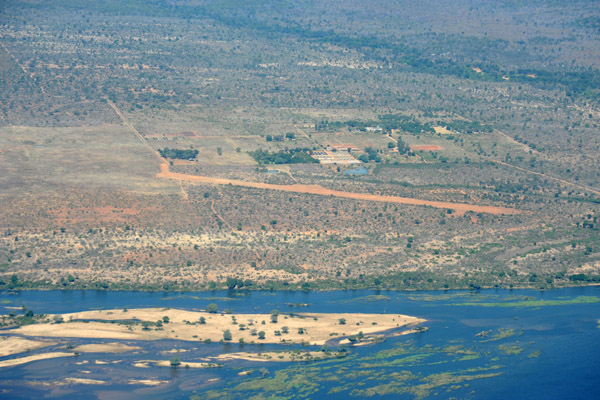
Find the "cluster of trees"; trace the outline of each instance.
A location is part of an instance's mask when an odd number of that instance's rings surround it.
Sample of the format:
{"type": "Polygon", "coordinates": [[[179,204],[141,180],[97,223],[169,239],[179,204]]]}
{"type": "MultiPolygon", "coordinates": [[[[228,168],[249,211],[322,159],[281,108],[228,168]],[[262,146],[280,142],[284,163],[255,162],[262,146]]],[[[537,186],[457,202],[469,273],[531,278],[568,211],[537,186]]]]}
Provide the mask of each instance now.
{"type": "Polygon", "coordinates": [[[289,132],[284,135],[286,136],[280,135],[274,135],[276,136],[270,135],[266,135],[265,138],[267,142],[278,141],[284,141],[284,139],[286,139],[293,140],[295,137],[294,133],[290,132],[289,132]]]}
{"type": "Polygon", "coordinates": [[[491,126],[483,124],[477,121],[454,120],[450,122],[439,122],[439,124],[444,126],[448,129],[459,132],[471,134],[472,133],[490,133],[494,130],[491,126]]]}
{"type": "Polygon", "coordinates": [[[250,287],[253,285],[253,281],[249,279],[245,279],[245,280],[240,278],[228,277],[226,280],[226,285],[229,290],[232,290],[236,288],[240,289],[244,287],[250,287]]]}
{"type": "Polygon", "coordinates": [[[166,158],[175,159],[195,159],[198,154],[198,150],[186,149],[185,150],[181,149],[175,149],[165,148],[158,150],[161,156],[166,158]]]}
{"type": "Polygon", "coordinates": [[[251,156],[260,164],[296,164],[319,163],[316,159],[311,156],[312,152],[309,148],[296,148],[294,149],[290,149],[286,151],[282,150],[277,152],[271,152],[260,149],[247,153],[251,156]]]}
{"type": "Polygon", "coordinates": [[[378,151],[370,147],[365,148],[365,154],[363,154],[358,157],[359,160],[365,163],[367,163],[370,161],[381,162],[381,158],[378,154],[378,151]]]}
{"type": "Polygon", "coordinates": [[[352,128],[364,132],[370,127],[381,127],[381,133],[386,134],[396,129],[415,134],[422,133],[434,133],[432,126],[428,123],[422,123],[411,117],[399,114],[384,114],[378,116],[376,120],[359,120],[337,121],[330,121],[324,120],[314,125],[317,131],[331,131],[340,129],[344,127],[352,128]]]}
{"type": "Polygon", "coordinates": [[[409,152],[410,151],[410,147],[403,141],[401,137],[398,137],[397,140],[397,148],[399,153],[401,154],[405,154],[409,152]]]}

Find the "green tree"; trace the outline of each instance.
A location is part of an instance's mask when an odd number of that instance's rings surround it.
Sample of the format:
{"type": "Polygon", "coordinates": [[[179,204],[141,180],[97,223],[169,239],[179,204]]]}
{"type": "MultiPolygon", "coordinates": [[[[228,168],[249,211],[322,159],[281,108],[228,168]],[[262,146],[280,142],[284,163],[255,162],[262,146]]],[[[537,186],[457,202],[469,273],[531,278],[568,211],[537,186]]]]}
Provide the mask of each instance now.
{"type": "Polygon", "coordinates": [[[211,303],[206,307],[206,311],[210,313],[217,313],[218,309],[218,308],[217,304],[213,303],[211,303]]]}
{"type": "Polygon", "coordinates": [[[398,137],[397,141],[397,145],[398,151],[400,154],[406,154],[410,149],[404,142],[401,138],[402,137],[398,137]]]}
{"type": "Polygon", "coordinates": [[[231,341],[232,339],[232,334],[229,329],[228,329],[223,332],[223,339],[226,341],[231,341]]]}
{"type": "Polygon", "coordinates": [[[272,323],[276,323],[278,322],[279,310],[275,309],[271,311],[271,321],[272,323]]]}

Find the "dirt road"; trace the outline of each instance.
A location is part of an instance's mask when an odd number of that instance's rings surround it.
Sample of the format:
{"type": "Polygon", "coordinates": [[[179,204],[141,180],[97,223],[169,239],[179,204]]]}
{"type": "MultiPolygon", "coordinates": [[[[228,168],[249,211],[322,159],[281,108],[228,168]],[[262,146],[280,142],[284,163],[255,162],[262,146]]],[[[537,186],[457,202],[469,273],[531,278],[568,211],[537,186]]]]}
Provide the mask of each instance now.
{"type": "Polygon", "coordinates": [[[470,204],[426,200],[393,196],[376,195],[372,194],[340,191],[326,188],[318,185],[304,185],[300,184],[288,185],[280,185],[257,182],[253,182],[220,178],[191,175],[171,172],[168,164],[160,164],[161,172],[157,174],[157,178],[208,184],[226,185],[230,184],[235,186],[239,186],[260,189],[275,190],[296,193],[312,194],[326,196],[330,196],[360,200],[394,203],[412,205],[429,206],[437,208],[448,209],[465,212],[469,211],[479,213],[483,213],[499,215],[504,214],[509,215],[520,214],[522,211],[510,208],[491,206],[482,206],[470,204]]]}

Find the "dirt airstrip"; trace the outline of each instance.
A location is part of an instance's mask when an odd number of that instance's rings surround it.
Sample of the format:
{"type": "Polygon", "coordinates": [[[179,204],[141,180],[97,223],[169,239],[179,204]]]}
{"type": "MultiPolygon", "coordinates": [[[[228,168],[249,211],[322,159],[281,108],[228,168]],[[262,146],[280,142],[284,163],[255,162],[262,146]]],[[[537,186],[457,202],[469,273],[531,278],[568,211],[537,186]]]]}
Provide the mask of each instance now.
{"type": "Polygon", "coordinates": [[[330,196],[360,200],[373,201],[413,205],[428,206],[445,209],[450,209],[463,212],[472,211],[470,212],[493,214],[499,215],[503,214],[510,215],[522,213],[517,209],[493,206],[483,206],[461,203],[454,203],[439,201],[434,201],[411,198],[392,196],[377,195],[365,193],[348,192],[329,189],[319,185],[305,185],[301,184],[287,185],[280,185],[212,177],[208,177],[171,172],[168,164],[161,163],[160,168],[161,172],[157,174],[158,178],[197,183],[224,185],[230,184],[236,186],[273,190],[296,193],[313,194],[325,196],[330,196]]]}
{"type": "Polygon", "coordinates": [[[438,145],[414,145],[410,147],[412,149],[410,150],[421,151],[428,151],[443,150],[443,147],[438,145]]]}

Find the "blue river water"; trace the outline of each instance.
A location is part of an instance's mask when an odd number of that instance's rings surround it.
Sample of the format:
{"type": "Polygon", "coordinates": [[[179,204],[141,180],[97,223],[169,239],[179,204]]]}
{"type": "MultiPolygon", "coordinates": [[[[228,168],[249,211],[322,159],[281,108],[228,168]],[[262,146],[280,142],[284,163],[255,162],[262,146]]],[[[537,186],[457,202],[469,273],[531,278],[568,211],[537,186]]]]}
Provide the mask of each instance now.
{"type": "MultiPolygon", "coordinates": [[[[0,368],[0,398],[95,398],[110,399],[133,398],[155,399],[170,398],[219,398],[241,398],[278,396],[282,398],[387,398],[560,399],[600,399],[600,286],[541,291],[529,290],[496,290],[429,292],[340,291],[324,292],[232,292],[224,291],[185,293],[76,291],[28,291],[0,294],[0,314],[6,314],[23,305],[37,313],[65,313],[85,310],[160,307],[200,310],[210,303],[218,304],[219,310],[230,310],[236,313],[269,313],[276,308],[282,312],[357,313],[397,313],[427,318],[427,332],[390,338],[381,343],[348,349],[353,355],[341,360],[307,363],[267,363],[240,361],[209,370],[178,370],[156,367],[145,370],[131,366],[143,356],[136,354],[85,354],[78,356],[38,361],[14,367],[0,368]],[[275,385],[275,379],[303,374],[304,367],[312,387],[275,385]],[[103,380],[103,385],[57,384],[65,377],[80,377],[103,380]],[[166,384],[151,387],[126,384],[127,379],[157,379],[166,384]],[[239,376],[239,371],[253,369],[266,371],[268,375],[239,376]],[[339,376],[348,371],[355,371],[355,377],[339,376]],[[319,380],[328,371],[337,376],[319,380]],[[408,379],[405,385],[396,387],[399,379],[408,379]],[[408,350],[394,353],[399,348],[408,350]]],[[[151,359],[174,347],[186,349],[190,355],[198,358],[241,350],[239,344],[195,343],[166,340],[143,343],[145,359],[151,359]]],[[[260,351],[282,349],[277,345],[245,345],[242,351],[260,351]]],[[[102,341],[72,339],[75,345],[102,341]]],[[[0,361],[20,356],[0,357],[0,361]]]]}

